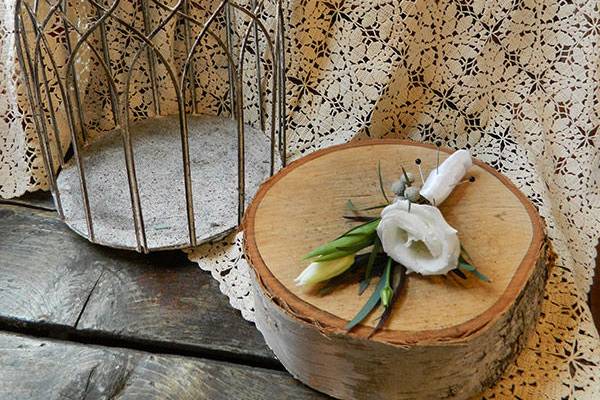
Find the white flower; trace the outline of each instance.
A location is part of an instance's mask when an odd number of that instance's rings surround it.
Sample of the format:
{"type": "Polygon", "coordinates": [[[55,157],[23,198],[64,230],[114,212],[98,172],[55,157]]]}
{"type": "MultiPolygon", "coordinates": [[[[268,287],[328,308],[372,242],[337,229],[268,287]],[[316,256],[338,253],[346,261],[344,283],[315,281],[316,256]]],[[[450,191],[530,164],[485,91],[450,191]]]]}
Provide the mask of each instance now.
{"type": "Polygon", "coordinates": [[[350,255],[327,261],[320,262],[316,261],[311,263],[295,280],[295,283],[299,286],[314,284],[323,281],[327,280],[344,272],[354,263],[355,255],[350,255]]]}
{"type": "Polygon", "coordinates": [[[451,155],[437,168],[431,171],[420,192],[421,196],[425,198],[432,204],[438,206],[447,198],[454,188],[462,179],[468,170],[472,165],[471,153],[467,150],[458,150],[451,155]]]}
{"type": "Polygon", "coordinates": [[[381,214],[381,221],[377,229],[384,251],[397,262],[405,266],[408,272],[415,272],[425,275],[431,275],[444,274],[457,267],[458,259],[460,252],[460,244],[456,230],[447,223],[438,208],[429,205],[411,204],[409,212],[409,201],[399,199],[385,208],[381,214]]]}

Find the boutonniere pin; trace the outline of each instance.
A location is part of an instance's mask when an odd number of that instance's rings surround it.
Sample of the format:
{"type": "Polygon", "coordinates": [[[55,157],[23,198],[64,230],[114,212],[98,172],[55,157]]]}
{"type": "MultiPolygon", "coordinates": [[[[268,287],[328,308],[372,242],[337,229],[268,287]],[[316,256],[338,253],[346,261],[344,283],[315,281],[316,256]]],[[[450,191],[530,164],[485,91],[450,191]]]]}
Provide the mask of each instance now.
{"type": "Polygon", "coordinates": [[[378,331],[385,323],[390,314],[391,307],[401,292],[406,274],[415,273],[426,276],[452,273],[463,279],[467,279],[467,274],[472,274],[483,282],[490,280],[473,266],[467,253],[460,243],[457,230],[448,224],[438,207],[443,203],[457,185],[475,181],[474,177],[463,179],[473,164],[469,150],[457,150],[440,165],[438,149],[438,163],[425,180],[419,159],[415,160],[422,186],[418,186],[416,176],[402,168],[400,179],[393,183],[391,189],[396,197],[390,201],[383,188],[383,181],[380,165],[378,171],[379,184],[385,203],[371,207],[357,208],[350,199],[347,206],[355,215],[344,217],[361,223],[333,240],[311,251],[305,258],[311,263],[295,280],[297,285],[304,286],[325,283],[321,288],[322,294],[334,290],[335,286],[353,276],[360,276],[359,296],[366,290],[374,276],[379,276],[379,281],[373,293],[355,317],[347,324],[346,329],[350,331],[363,320],[380,304],[385,308],[371,335],[378,331]],[[360,212],[382,209],[379,217],[362,216],[360,212]],[[370,251],[362,252],[370,247],[370,251]]]}

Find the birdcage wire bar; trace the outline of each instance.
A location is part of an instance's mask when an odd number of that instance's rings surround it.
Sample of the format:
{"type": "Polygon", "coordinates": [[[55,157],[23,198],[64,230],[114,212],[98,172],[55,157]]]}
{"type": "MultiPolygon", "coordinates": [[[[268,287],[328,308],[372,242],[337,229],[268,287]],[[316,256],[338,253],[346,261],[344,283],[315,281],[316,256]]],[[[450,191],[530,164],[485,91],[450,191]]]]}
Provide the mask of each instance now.
{"type": "MultiPolygon", "coordinates": [[[[38,137],[51,192],[60,218],[92,242],[144,252],[194,246],[215,236],[198,238],[192,177],[194,164],[190,161],[190,123],[200,124],[198,107],[201,85],[196,78],[198,53],[207,40],[212,40],[226,59],[229,113],[225,118],[234,120],[237,148],[237,224],[241,221],[247,200],[246,164],[247,116],[248,104],[244,90],[254,72],[256,123],[268,141],[268,175],[286,164],[284,13],[281,0],[275,0],[271,3],[253,0],[244,5],[230,0],[220,0],[202,21],[195,16],[198,10],[206,11],[200,3],[190,0],[84,0],[88,13],[84,19],[68,0],[16,0],[15,27],[17,55],[21,68],[24,88],[31,105],[33,123],[38,137]],[[176,115],[181,151],[179,155],[183,172],[187,238],[158,246],[149,245],[138,177],[140,172],[135,159],[145,156],[134,149],[137,121],[132,121],[130,99],[136,68],[145,62],[148,71],[152,113],[150,119],[165,115],[160,86],[163,79],[171,84],[177,111],[176,115]],[[89,198],[95,194],[86,179],[90,176],[87,153],[95,145],[98,135],[89,132],[80,80],[83,72],[78,69],[78,63],[84,52],[97,63],[108,89],[114,132],[118,132],[124,157],[128,191],[136,245],[107,242],[96,235],[96,217],[89,198]],[[59,175],[71,166],[78,174],[77,184],[85,221],[85,230],[71,226],[63,201],[59,175]],[[113,66],[115,62],[109,43],[109,26],[113,35],[117,32],[128,35],[138,43],[126,67],[125,82],[117,81],[113,66]],[[164,35],[173,24],[183,24],[184,63],[168,59],[156,43],[160,35],[164,35]],[[57,20],[60,24],[61,48],[66,54],[61,63],[50,43],[49,33],[56,35],[57,20]],[[134,21],[127,21],[122,10],[124,4],[141,12],[141,27],[134,21]],[[60,131],[68,128],[69,152],[60,131]],[[252,56],[254,71],[249,72],[247,60],[252,56]],[[61,128],[59,121],[67,121],[61,128]],[[223,19],[225,27],[218,25],[223,19]],[[151,20],[158,14],[158,21],[151,20]],[[159,68],[164,76],[159,77],[159,68]]],[[[224,229],[221,235],[231,230],[224,229]]]]}

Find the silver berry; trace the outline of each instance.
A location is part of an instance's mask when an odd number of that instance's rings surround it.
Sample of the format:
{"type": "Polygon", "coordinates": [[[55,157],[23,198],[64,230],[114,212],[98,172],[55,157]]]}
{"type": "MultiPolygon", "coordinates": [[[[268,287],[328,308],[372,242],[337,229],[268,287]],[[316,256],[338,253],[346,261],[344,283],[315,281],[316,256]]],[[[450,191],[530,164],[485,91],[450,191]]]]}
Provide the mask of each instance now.
{"type": "Polygon", "coordinates": [[[406,188],[404,192],[404,196],[410,201],[414,203],[418,202],[420,198],[420,188],[415,186],[411,186],[406,188]]]}
{"type": "Polygon", "coordinates": [[[407,183],[406,179],[408,176],[408,184],[412,184],[415,180],[414,174],[413,174],[410,172],[406,172],[406,177],[404,173],[402,173],[401,178],[400,180],[406,184],[407,183]]]}
{"type": "Polygon", "coordinates": [[[391,190],[397,195],[395,196],[403,196],[405,189],[406,186],[404,181],[400,180],[397,180],[399,181],[395,181],[391,186],[391,190]]]}

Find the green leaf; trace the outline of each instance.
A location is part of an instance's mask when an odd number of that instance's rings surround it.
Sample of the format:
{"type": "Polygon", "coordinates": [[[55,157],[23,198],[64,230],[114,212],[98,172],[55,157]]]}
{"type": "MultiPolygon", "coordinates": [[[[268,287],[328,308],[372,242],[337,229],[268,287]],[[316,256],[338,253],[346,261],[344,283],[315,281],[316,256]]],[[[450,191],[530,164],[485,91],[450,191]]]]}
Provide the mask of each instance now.
{"type": "Polygon", "coordinates": [[[461,279],[466,280],[467,278],[467,276],[458,268],[456,268],[450,271],[450,272],[460,277],[461,279]]]}
{"type": "Polygon", "coordinates": [[[473,273],[476,277],[482,281],[487,282],[491,282],[491,279],[476,269],[473,273]]]}
{"type": "Polygon", "coordinates": [[[325,255],[312,258],[312,261],[317,262],[322,262],[334,260],[339,258],[344,257],[351,255],[355,253],[354,251],[335,251],[325,255]]]}
{"type": "Polygon", "coordinates": [[[340,238],[333,241],[320,246],[313,250],[304,257],[304,259],[311,259],[325,256],[329,255],[340,251],[336,250],[341,247],[349,246],[357,241],[350,238],[340,238]]]}
{"type": "Polygon", "coordinates": [[[356,253],[356,252],[372,245],[375,240],[375,238],[370,236],[368,236],[363,240],[359,241],[354,244],[350,246],[346,246],[338,247],[334,248],[338,251],[345,251],[352,252],[356,253]]]}
{"type": "Polygon", "coordinates": [[[307,254],[303,259],[318,259],[323,262],[355,253],[366,247],[372,245],[377,235],[376,230],[379,224],[380,218],[378,218],[354,227],[341,236],[334,240],[316,248],[307,254]]]}
{"type": "Polygon", "coordinates": [[[381,218],[377,217],[377,218],[354,227],[339,236],[336,240],[349,235],[360,234],[374,234],[379,224],[381,218]]]}
{"type": "Polygon", "coordinates": [[[479,271],[478,271],[476,267],[471,263],[472,259],[466,250],[461,243],[460,247],[461,253],[459,257],[459,267],[475,275],[479,280],[487,282],[491,282],[491,279],[479,271]]]}
{"type": "Polygon", "coordinates": [[[378,170],[377,168],[378,173],[379,183],[381,192],[384,198],[389,205],[390,201],[387,196],[385,192],[382,175],[381,170],[381,163],[379,160],[378,165],[378,170]]]}
{"type": "Polygon", "coordinates": [[[366,247],[373,245],[376,235],[371,235],[369,236],[365,236],[365,239],[357,242],[355,244],[348,246],[336,247],[336,251],[355,253],[365,248],[366,247]]]}
{"type": "Polygon", "coordinates": [[[379,218],[377,217],[373,217],[357,215],[347,216],[349,215],[344,215],[343,218],[358,222],[371,222],[379,218]]]}
{"type": "Polygon", "coordinates": [[[352,211],[358,211],[358,210],[354,205],[351,199],[348,199],[346,205],[347,208],[352,211]]]}
{"type": "Polygon", "coordinates": [[[370,286],[370,282],[374,276],[382,276],[384,272],[387,261],[387,256],[384,252],[380,252],[375,258],[370,279],[367,281],[363,278],[359,285],[359,295],[362,295],[365,290],[370,286]]]}
{"type": "Polygon", "coordinates": [[[347,202],[347,208],[351,210],[352,211],[358,212],[363,211],[367,211],[381,209],[385,208],[388,204],[379,205],[362,208],[357,208],[350,199],[347,202]]]}
{"type": "Polygon", "coordinates": [[[380,290],[384,287],[385,283],[385,278],[381,277],[377,286],[367,301],[352,320],[345,327],[347,331],[351,331],[354,327],[364,320],[378,304],[380,300],[380,290]]]}
{"type": "Polygon", "coordinates": [[[348,234],[341,236],[334,240],[318,247],[307,254],[304,258],[309,259],[330,254],[339,250],[339,248],[356,247],[362,242],[366,242],[374,239],[376,226],[375,228],[368,230],[364,229],[352,231],[356,233],[353,234],[348,234]]]}
{"type": "Polygon", "coordinates": [[[470,264],[465,261],[461,260],[459,260],[459,265],[458,263],[459,268],[461,268],[469,272],[473,272],[476,270],[474,266],[470,264]]]}
{"type": "Polygon", "coordinates": [[[467,262],[461,257],[459,260],[459,265],[458,263],[459,268],[460,268],[469,272],[476,276],[479,279],[486,282],[491,282],[491,279],[476,269],[474,266],[467,262]]]}
{"type": "Polygon", "coordinates": [[[460,257],[465,261],[469,260],[473,260],[472,259],[467,251],[463,246],[464,245],[460,244],[460,249],[461,253],[460,257]]]}
{"type": "Polygon", "coordinates": [[[373,271],[373,267],[378,254],[381,250],[381,244],[380,240],[378,236],[376,236],[373,248],[370,254],[365,272],[365,278],[360,282],[359,289],[359,297],[364,292],[369,285],[372,277],[373,271]]]}
{"type": "Polygon", "coordinates": [[[330,261],[339,258],[351,255],[356,253],[372,244],[373,243],[363,243],[359,246],[351,247],[347,247],[337,248],[333,251],[326,254],[314,257],[310,257],[312,261],[319,262],[330,261]]]}

